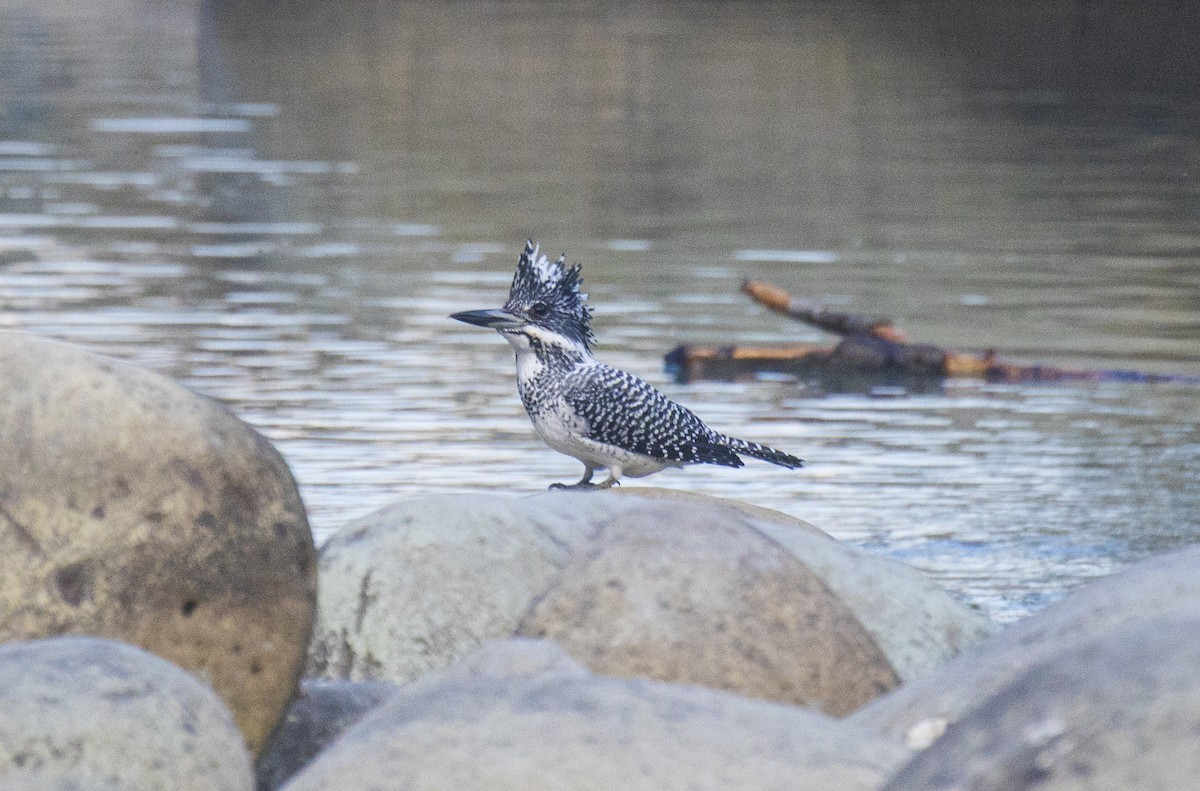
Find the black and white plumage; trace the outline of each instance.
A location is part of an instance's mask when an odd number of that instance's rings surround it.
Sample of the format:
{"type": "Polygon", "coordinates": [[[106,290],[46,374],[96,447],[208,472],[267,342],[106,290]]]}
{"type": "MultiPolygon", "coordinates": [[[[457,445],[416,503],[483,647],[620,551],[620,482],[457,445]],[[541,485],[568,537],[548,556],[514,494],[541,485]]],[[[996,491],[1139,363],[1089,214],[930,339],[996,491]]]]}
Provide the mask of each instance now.
{"type": "Polygon", "coordinates": [[[586,467],[578,487],[592,486],[591,478],[596,468],[607,468],[610,477],[600,486],[611,487],[623,476],[640,477],[671,467],[704,462],[733,467],[744,466],[739,453],[792,469],[802,466],[802,460],[772,448],[721,434],[705,425],[700,418],[633,375],[598,362],[590,352],[595,339],[590,328],[591,311],[581,290],[580,266],[565,267],[565,255],[551,263],[530,240],[521,255],[507,301],[502,309],[459,312],[451,317],[478,326],[496,329],[515,349],[519,394],[539,436],[553,449],[579,459],[586,467]]]}

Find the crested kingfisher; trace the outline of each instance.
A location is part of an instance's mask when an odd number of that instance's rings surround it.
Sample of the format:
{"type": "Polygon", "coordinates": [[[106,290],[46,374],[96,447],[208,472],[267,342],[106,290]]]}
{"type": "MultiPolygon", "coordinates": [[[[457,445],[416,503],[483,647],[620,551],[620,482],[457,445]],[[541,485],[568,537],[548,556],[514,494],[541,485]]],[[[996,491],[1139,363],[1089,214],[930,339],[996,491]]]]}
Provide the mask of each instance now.
{"type": "Polygon", "coordinates": [[[518,391],[538,435],[552,449],[580,460],[585,468],[582,479],[574,485],[552,484],[551,489],[610,488],[624,476],[640,478],[666,468],[701,463],[743,467],[742,454],[791,469],[802,467],[802,459],[756,443],[724,435],[708,427],[699,417],[635,376],[597,361],[591,351],[595,338],[590,329],[591,310],[581,289],[580,266],[565,266],[565,254],[552,263],[530,239],[520,257],[507,301],[502,308],[454,313],[450,318],[497,331],[515,350],[518,391]],[[607,469],[609,476],[601,485],[590,482],[597,467],[607,469]]]}

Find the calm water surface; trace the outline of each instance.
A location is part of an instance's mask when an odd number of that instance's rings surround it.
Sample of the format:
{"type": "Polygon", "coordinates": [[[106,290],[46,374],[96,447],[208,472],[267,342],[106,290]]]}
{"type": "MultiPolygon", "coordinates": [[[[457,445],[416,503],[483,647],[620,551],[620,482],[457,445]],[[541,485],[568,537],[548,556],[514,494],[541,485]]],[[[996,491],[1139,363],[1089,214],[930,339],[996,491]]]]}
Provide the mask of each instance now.
{"type": "MultiPolygon", "coordinates": [[[[520,4],[263,4],[168,2],[0,2],[0,326],[60,338],[160,371],[221,400],[276,442],[296,473],[318,537],[403,495],[466,490],[529,493],[578,477],[579,465],[538,443],[516,397],[510,349],[495,335],[447,320],[449,312],[500,305],[523,239],[532,235],[583,264],[603,359],[643,376],[726,432],[769,443],[810,460],[797,473],[753,462],[741,470],[699,466],[628,483],[688,488],[777,508],[815,523],[842,539],[909,561],[999,619],[1019,618],[1093,576],[1200,538],[1200,435],[1196,383],[1082,383],[1030,386],[953,382],[930,394],[878,387],[852,393],[784,378],[674,385],[662,371],[662,355],[677,343],[819,342],[818,333],[766,313],[736,293],[742,277],[761,277],[843,309],[893,317],[913,338],[961,349],[995,348],[1016,361],[1200,376],[1200,102],[1186,84],[1156,81],[1154,68],[1121,68],[1119,78],[1088,66],[1112,39],[1099,3],[1090,27],[1074,25],[1071,4],[1042,4],[1005,18],[1002,44],[978,34],[982,20],[946,18],[937,6],[520,4]],[[1052,35],[1055,24],[1077,32],[1065,46],[1052,35]]],[[[1190,50],[1171,66],[1186,76],[1190,50]]]]}

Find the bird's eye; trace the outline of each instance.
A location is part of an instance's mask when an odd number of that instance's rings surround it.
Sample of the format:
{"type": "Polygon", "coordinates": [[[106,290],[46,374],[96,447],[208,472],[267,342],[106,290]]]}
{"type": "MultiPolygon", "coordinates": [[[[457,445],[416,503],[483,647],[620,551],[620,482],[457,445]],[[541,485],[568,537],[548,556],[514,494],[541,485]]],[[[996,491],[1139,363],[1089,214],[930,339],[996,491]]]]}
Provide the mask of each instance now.
{"type": "Polygon", "coordinates": [[[549,313],[549,307],[543,302],[538,301],[532,304],[529,309],[530,315],[535,318],[543,318],[549,313]]]}

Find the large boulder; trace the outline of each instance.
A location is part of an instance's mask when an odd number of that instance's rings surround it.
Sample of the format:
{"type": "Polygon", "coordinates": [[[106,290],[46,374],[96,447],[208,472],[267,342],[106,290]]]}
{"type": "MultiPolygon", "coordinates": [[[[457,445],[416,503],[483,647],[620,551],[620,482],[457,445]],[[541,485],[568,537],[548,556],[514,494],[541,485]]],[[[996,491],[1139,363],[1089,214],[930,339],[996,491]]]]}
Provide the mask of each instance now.
{"type": "Polygon", "coordinates": [[[476,662],[470,671],[430,674],[402,690],[344,734],[284,788],[288,791],[327,791],[370,788],[403,791],[444,788],[485,788],[497,791],[602,790],[688,791],[802,788],[873,791],[909,754],[897,741],[855,729],[814,711],[699,688],[590,675],[568,661],[532,662],[528,672],[514,672],[510,661],[497,675],[489,671],[495,659],[476,662]]]}
{"type": "Polygon", "coordinates": [[[20,770],[13,772],[5,772],[2,779],[4,791],[124,791],[120,787],[101,780],[93,780],[81,781],[74,778],[48,778],[43,774],[20,770]]]}
{"type": "Polygon", "coordinates": [[[321,587],[309,669],[310,675],[357,680],[376,679],[407,682],[428,671],[442,668],[486,641],[511,636],[533,599],[546,589],[572,552],[593,531],[588,521],[564,506],[573,496],[551,501],[546,509],[527,508],[516,498],[487,495],[450,495],[406,499],[348,524],[323,544],[319,559],[321,587]]]}
{"type": "Polygon", "coordinates": [[[88,637],[64,637],[0,645],[0,788],[152,791],[179,787],[183,778],[189,791],[250,791],[253,782],[250,759],[228,709],[211,689],[171,663],[128,644],[88,637]]]}
{"type": "Polygon", "coordinates": [[[158,375],[55,342],[0,332],[0,528],[0,642],[71,633],[98,635],[135,643],[191,671],[210,684],[231,707],[249,746],[256,751],[278,720],[299,679],[315,608],[315,550],[296,486],[282,458],[265,439],[212,400],[194,394],[158,375]]]}
{"type": "Polygon", "coordinates": [[[940,665],[996,632],[996,625],[980,611],[967,606],[933,582],[929,577],[900,561],[845,544],[814,525],[780,512],[746,503],[681,490],[641,487],[631,487],[614,492],[637,502],[647,499],[696,503],[712,509],[734,509],[751,520],[757,529],[810,567],[851,610],[879,645],[900,678],[906,682],[940,665]]]}
{"type": "Polygon", "coordinates": [[[522,499],[487,496],[428,497],[404,501],[346,527],[328,542],[321,552],[322,592],[311,667],[316,674],[404,681],[448,664],[484,641],[516,634],[553,639],[595,672],[708,685],[753,696],[813,705],[831,713],[846,714],[898,682],[886,658],[852,613],[807,566],[733,509],[714,509],[701,504],[664,504],[600,493],[559,493],[522,499]]]}
{"type": "Polygon", "coordinates": [[[668,490],[631,487],[627,490],[583,493],[554,492],[521,498],[498,495],[446,495],[405,500],[347,525],[326,544],[321,555],[322,592],[309,672],[335,678],[410,680],[425,671],[440,668],[486,640],[508,637],[522,627],[529,634],[539,633],[526,612],[548,593],[568,563],[584,563],[578,552],[622,513],[662,532],[654,541],[668,545],[671,532],[692,514],[705,513],[706,524],[733,525],[762,552],[791,555],[814,572],[851,611],[875,641],[901,679],[915,677],[990,634],[993,626],[985,617],[954,599],[918,572],[902,563],[842,544],[811,525],[778,512],[728,500],[668,490]]]}
{"type": "Polygon", "coordinates": [[[946,733],[893,778],[886,791],[1126,791],[1133,788],[1160,791],[1194,791],[1200,774],[1200,675],[1196,658],[1200,657],[1200,612],[1176,613],[1164,617],[1153,614],[1108,629],[1098,637],[1076,640],[1043,653],[947,729],[946,733]]]}
{"type": "Polygon", "coordinates": [[[1200,547],[1152,558],[1075,591],[1062,600],[1013,625],[940,668],[906,684],[853,714],[856,721],[864,726],[904,737],[912,747],[925,747],[949,726],[999,690],[1009,685],[1063,649],[1143,621],[1148,617],[1166,617],[1200,612],[1200,547]]]}
{"type": "Polygon", "coordinates": [[[805,564],[743,521],[693,505],[654,505],[615,516],[578,549],[521,621],[516,634],[553,640],[596,673],[705,685],[755,697],[817,707],[836,716],[846,715],[898,683],[890,664],[853,614],[805,564]]]}

